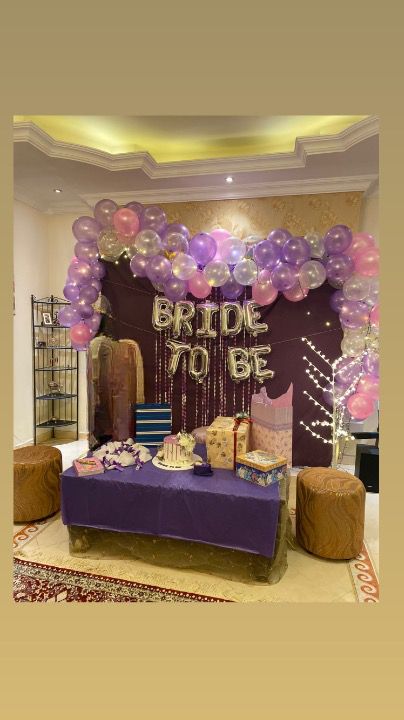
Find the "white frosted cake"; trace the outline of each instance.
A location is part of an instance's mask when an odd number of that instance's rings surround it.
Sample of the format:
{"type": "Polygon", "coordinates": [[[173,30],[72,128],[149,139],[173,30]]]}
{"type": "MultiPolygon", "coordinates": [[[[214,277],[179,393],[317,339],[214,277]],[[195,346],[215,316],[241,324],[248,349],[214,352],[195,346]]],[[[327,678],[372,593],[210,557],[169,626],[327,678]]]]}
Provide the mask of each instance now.
{"type": "Polygon", "coordinates": [[[165,437],[162,451],[159,455],[163,463],[164,464],[171,467],[177,467],[179,468],[188,466],[193,463],[193,450],[195,445],[195,441],[193,437],[185,433],[178,433],[178,435],[170,435],[165,437]]]}

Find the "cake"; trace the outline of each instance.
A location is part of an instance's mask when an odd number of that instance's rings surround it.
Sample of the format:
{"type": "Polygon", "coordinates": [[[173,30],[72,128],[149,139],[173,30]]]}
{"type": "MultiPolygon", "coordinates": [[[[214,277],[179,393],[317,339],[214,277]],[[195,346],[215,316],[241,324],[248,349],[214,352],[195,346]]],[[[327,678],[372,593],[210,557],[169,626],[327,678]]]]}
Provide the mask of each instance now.
{"type": "Polygon", "coordinates": [[[163,464],[172,467],[177,467],[179,468],[188,466],[193,463],[193,451],[195,444],[194,438],[190,434],[180,432],[176,435],[165,436],[162,450],[157,454],[163,464]]]}

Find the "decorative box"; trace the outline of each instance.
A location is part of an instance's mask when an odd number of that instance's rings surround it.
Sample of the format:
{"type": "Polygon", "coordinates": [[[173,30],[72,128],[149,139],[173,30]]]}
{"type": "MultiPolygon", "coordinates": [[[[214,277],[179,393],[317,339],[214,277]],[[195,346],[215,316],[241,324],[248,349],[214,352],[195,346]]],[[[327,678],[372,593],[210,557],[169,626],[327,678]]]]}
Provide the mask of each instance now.
{"type": "Polygon", "coordinates": [[[250,450],[250,437],[251,423],[248,418],[239,420],[232,417],[218,416],[207,429],[206,437],[207,459],[213,468],[234,469],[235,465],[236,456],[250,450]]]}
{"type": "Polygon", "coordinates": [[[283,478],[287,472],[287,461],[285,457],[272,455],[269,453],[259,450],[255,450],[250,452],[238,455],[236,459],[236,476],[262,486],[266,486],[283,478]]]}
{"type": "Polygon", "coordinates": [[[270,399],[267,394],[266,389],[262,388],[260,392],[252,396],[251,403],[251,418],[252,422],[251,443],[253,450],[264,450],[273,455],[286,457],[288,466],[292,466],[292,445],[293,411],[292,401],[293,393],[293,385],[291,384],[287,392],[278,398],[270,399]]]}
{"type": "Polygon", "coordinates": [[[164,438],[171,434],[172,426],[172,413],[170,404],[166,403],[159,404],[151,403],[140,403],[136,405],[135,415],[136,419],[136,441],[141,444],[147,447],[154,447],[159,446],[164,442],[164,438]]]}

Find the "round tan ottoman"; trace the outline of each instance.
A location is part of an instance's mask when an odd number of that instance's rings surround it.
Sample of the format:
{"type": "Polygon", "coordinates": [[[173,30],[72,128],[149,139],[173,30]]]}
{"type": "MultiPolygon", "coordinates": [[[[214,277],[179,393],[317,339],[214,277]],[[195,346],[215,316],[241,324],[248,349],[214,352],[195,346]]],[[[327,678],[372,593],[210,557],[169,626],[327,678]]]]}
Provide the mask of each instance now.
{"type": "Polygon", "coordinates": [[[357,478],[346,472],[330,468],[315,467],[303,470],[297,475],[296,498],[296,538],[303,548],[320,557],[331,559],[350,559],[356,557],[362,550],[364,531],[365,500],[366,492],[363,483],[357,478]]]}
{"type": "Polygon", "coordinates": [[[49,446],[29,446],[14,450],[14,522],[25,522],[42,519],[56,512],[60,506],[60,474],[62,470],[62,457],[59,449],[49,446]]]}

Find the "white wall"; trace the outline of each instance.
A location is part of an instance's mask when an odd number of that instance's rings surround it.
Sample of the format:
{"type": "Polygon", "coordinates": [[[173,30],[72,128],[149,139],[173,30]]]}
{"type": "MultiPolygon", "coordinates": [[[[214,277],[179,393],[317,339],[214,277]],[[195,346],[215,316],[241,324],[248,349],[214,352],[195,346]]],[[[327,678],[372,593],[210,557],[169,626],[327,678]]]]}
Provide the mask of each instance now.
{"type": "Polygon", "coordinates": [[[32,359],[31,310],[31,293],[38,297],[46,297],[49,293],[49,266],[47,217],[21,202],[14,202],[14,270],[15,292],[14,341],[14,445],[19,446],[33,441],[33,382],[32,359]]]}

